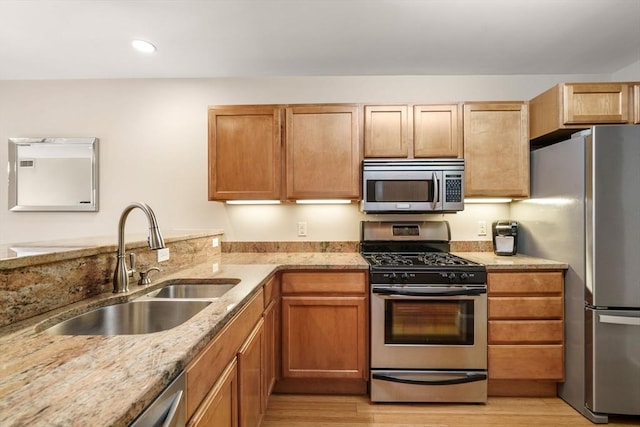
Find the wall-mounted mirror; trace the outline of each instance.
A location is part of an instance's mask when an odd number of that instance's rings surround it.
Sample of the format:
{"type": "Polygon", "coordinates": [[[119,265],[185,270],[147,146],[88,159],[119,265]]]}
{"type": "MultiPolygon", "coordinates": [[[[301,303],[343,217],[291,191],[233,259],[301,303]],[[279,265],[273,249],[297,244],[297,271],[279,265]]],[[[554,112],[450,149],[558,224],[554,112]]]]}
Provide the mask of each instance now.
{"type": "Polygon", "coordinates": [[[9,209],[13,211],[98,211],[98,138],[88,138],[10,138],[8,147],[9,173],[9,209]]]}

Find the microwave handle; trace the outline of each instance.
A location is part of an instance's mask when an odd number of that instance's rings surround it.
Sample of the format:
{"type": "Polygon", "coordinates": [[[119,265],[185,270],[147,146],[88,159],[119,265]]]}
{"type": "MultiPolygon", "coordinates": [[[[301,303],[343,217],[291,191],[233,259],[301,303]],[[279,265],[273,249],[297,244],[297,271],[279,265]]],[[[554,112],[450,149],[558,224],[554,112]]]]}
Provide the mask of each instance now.
{"type": "Polygon", "coordinates": [[[436,211],[439,202],[440,196],[439,186],[439,182],[437,174],[438,173],[434,171],[432,174],[434,183],[434,199],[432,203],[432,209],[436,211]]]}

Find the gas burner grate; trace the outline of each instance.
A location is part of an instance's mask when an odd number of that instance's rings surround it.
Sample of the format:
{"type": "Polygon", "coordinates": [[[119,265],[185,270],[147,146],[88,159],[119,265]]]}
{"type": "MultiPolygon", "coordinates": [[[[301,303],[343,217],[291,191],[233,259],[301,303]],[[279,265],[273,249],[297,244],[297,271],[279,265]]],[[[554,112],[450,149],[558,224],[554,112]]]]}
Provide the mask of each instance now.
{"type": "Polygon", "coordinates": [[[440,266],[466,266],[474,263],[469,261],[447,253],[434,252],[425,253],[419,254],[417,259],[421,263],[425,265],[440,266]]]}
{"type": "Polygon", "coordinates": [[[376,254],[371,254],[369,258],[372,264],[379,266],[409,266],[413,265],[413,261],[410,259],[402,255],[394,253],[374,253],[376,254]]]}

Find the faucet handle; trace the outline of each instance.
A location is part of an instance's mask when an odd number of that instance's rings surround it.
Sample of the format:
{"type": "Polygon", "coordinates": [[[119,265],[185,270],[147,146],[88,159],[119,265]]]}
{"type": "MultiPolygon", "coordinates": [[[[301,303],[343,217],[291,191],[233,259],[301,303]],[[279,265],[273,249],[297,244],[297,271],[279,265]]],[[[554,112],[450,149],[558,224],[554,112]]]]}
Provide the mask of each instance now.
{"type": "Polygon", "coordinates": [[[138,285],[147,285],[151,284],[151,280],[148,274],[152,271],[159,271],[161,270],[157,267],[152,267],[148,269],[149,270],[139,272],[140,276],[140,278],[138,282],[138,285]]]}
{"type": "Polygon", "coordinates": [[[130,254],[129,252],[130,268],[128,271],[128,273],[129,277],[133,277],[136,271],[135,269],[136,259],[136,254],[133,252],[131,252],[130,254]]]}

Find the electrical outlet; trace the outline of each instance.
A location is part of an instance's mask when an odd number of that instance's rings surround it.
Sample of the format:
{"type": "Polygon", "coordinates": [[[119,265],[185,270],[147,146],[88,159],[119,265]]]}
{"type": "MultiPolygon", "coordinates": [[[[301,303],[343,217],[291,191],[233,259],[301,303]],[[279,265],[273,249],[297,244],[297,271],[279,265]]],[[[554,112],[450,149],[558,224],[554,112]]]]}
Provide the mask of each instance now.
{"type": "Polygon", "coordinates": [[[212,247],[215,248],[219,246],[219,239],[217,238],[212,238],[212,247]]]}
{"type": "Polygon", "coordinates": [[[305,222],[298,222],[298,235],[299,237],[303,237],[307,236],[307,223],[305,222]]]}
{"type": "Polygon", "coordinates": [[[487,221],[481,220],[479,221],[478,222],[478,226],[477,235],[480,236],[485,236],[487,235],[486,222],[487,221]]]}
{"type": "Polygon", "coordinates": [[[170,249],[168,248],[162,248],[164,249],[159,249],[156,251],[157,257],[157,262],[159,262],[166,261],[170,259],[170,249]]]}

